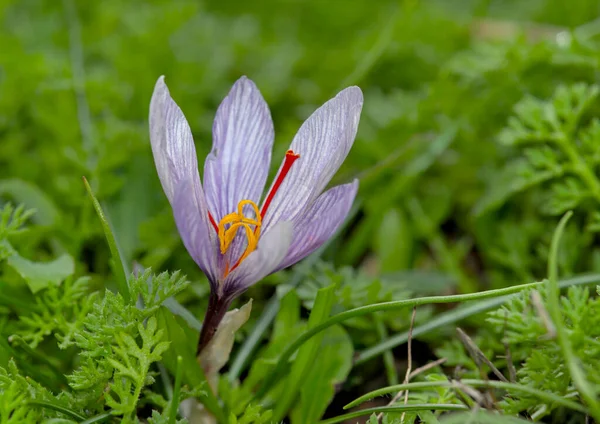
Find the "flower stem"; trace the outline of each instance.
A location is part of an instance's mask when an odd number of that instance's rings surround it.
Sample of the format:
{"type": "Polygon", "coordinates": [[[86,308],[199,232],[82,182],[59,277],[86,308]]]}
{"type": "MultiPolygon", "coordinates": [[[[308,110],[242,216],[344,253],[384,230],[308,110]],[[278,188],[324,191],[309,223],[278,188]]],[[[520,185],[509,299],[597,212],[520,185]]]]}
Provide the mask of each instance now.
{"type": "Polygon", "coordinates": [[[208,307],[205,316],[200,334],[197,351],[197,355],[199,355],[212,339],[219,325],[230,306],[231,300],[227,298],[221,298],[215,293],[211,292],[208,307]]]}
{"type": "Polygon", "coordinates": [[[202,324],[202,329],[200,332],[200,340],[198,340],[198,349],[195,355],[199,355],[212,339],[216,332],[231,303],[231,300],[227,298],[221,298],[215,293],[211,291],[210,296],[208,299],[208,307],[204,316],[204,321],[202,324]]]}

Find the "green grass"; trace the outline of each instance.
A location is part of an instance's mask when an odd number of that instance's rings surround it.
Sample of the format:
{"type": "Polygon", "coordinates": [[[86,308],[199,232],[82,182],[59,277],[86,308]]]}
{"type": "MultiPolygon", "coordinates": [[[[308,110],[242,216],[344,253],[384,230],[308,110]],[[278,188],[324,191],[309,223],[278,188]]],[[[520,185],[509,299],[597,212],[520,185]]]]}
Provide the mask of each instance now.
{"type": "Polygon", "coordinates": [[[197,422],[179,403],[199,404],[223,423],[316,422],[521,422],[526,421],[585,422],[586,414],[599,421],[600,300],[594,286],[600,283],[600,147],[600,19],[600,6],[596,0],[547,0],[355,1],[222,2],[187,0],[63,2],[0,0],[0,422],[129,422],[172,423],[197,422]],[[350,84],[361,87],[365,101],[357,139],[331,186],[360,178],[358,198],[339,233],[308,259],[253,286],[232,305],[235,309],[253,299],[251,319],[228,340],[233,342],[231,358],[212,389],[206,380],[215,374],[198,367],[195,352],[200,322],[207,306],[208,282],[181,243],[169,205],[157,177],[148,136],[148,108],[154,84],[162,74],[193,130],[200,167],[211,147],[213,117],[219,104],[237,78],[245,74],[257,84],[271,108],[276,133],[271,176],[301,123],[320,105],[350,84]],[[457,326],[467,332],[480,353],[507,378],[502,382],[454,333],[457,326]],[[405,373],[410,338],[413,370],[442,357],[446,361],[398,385],[405,373]],[[386,397],[407,389],[409,396],[389,405],[386,397]],[[411,308],[417,307],[416,320],[411,329],[411,308]]]}

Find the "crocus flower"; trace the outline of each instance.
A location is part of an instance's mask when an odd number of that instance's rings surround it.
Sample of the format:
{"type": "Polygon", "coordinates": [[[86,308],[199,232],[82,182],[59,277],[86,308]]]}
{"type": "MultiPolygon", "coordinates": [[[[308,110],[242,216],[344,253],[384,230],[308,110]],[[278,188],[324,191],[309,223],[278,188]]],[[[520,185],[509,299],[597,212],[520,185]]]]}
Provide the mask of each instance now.
{"type": "Polygon", "coordinates": [[[157,81],[151,101],[149,119],[152,150],[160,181],[172,208],[177,227],[186,249],[210,281],[211,294],[200,340],[199,350],[209,341],[233,299],[265,276],[292,265],[307,256],[330,238],[348,214],[358,188],[358,180],[323,191],[346,157],[355,139],[363,102],[362,91],[357,87],[346,88],[314,112],[303,124],[294,138],[272,183],[260,204],[268,175],[274,138],[274,129],[268,106],[254,83],[246,77],[239,78],[218,108],[214,122],[212,150],[205,160],[203,184],[200,180],[196,153],[191,130],[183,113],[171,97],[163,76],[157,81]]]}

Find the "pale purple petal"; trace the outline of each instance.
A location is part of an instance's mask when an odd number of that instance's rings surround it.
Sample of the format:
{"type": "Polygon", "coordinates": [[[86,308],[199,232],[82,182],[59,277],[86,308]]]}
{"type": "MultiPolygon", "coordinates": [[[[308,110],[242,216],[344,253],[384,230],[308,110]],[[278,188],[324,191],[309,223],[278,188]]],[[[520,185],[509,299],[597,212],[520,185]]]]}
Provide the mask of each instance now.
{"type": "Polygon", "coordinates": [[[279,266],[278,270],[288,267],[301,260],[317,249],[331,237],[342,223],[348,214],[352,205],[358,189],[358,179],[351,183],[337,186],[323,193],[303,214],[294,225],[294,233],[291,245],[285,258],[279,266]]]}
{"type": "Polygon", "coordinates": [[[327,102],[310,116],[301,127],[291,144],[290,149],[300,156],[293,164],[288,174],[281,185],[270,206],[264,220],[263,225],[266,231],[275,223],[281,220],[292,221],[310,204],[319,196],[339,168],[346,157],[354,141],[356,134],[363,102],[362,91],[357,87],[349,87],[342,91],[334,98],[327,102]]]}
{"type": "Polygon", "coordinates": [[[149,121],[151,146],[159,178],[165,193],[170,203],[173,204],[175,188],[178,183],[183,180],[196,181],[200,184],[195,146],[190,128],[181,110],[173,100],[164,81],[164,76],[160,76],[155,86],[150,105],[149,121]]]}
{"type": "Polygon", "coordinates": [[[188,252],[209,280],[212,290],[218,290],[218,280],[220,275],[217,265],[217,258],[218,246],[216,234],[207,219],[208,212],[199,178],[193,181],[183,180],[175,186],[174,196],[172,205],[175,221],[182,240],[188,252]]]}
{"type": "Polygon", "coordinates": [[[209,208],[218,223],[226,214],[236,211],[238,203],[246,198],[258,204],[268,175],[274,136],[273,122],[267,105],[255,84],[246,77],[242,77],[233,86],[228,95],[219,106],[213,126],[213,147],[205,162],[203,183],[209,208]]]}
{"type": "Polygon", "coordinates": [[[235,297],[240,294],[249,287],[275,271],[283,259],[284,259],[292,241],[292,224],[288,222],[279,222],[271,228],[269,232],[261,236],[257,249],[246,258],[240,265],[240,266],[228,275],[223,284],[223,295],[235,297]]]}

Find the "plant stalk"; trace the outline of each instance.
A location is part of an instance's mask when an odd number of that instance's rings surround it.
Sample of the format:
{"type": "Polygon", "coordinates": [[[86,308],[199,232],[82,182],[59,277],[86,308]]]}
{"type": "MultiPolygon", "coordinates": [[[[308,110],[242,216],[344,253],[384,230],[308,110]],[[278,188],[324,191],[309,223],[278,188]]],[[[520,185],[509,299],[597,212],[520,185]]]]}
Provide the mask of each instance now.
{"type": "Polygon", "coordinates": [[[197,351],[197,357],[212,339],[219,325],[229,308],[231,301],[229,298],[221,298],[215,293],[211,291],[208,307],[205,316],[200,334],[197,351]]]}

